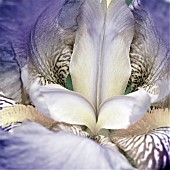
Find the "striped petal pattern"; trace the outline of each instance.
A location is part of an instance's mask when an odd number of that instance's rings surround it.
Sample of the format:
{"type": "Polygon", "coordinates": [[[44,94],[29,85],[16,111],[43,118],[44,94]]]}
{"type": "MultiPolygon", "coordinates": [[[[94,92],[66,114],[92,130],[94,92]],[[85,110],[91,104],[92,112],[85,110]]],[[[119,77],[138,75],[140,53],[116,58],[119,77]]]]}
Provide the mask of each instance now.
{"type": "Polygon", "coordinates": [[[147,132],[147,134],[130,136],[128,137],[123,137],[116,140],[117,145],[122,153],[124,153],[132,164],[136,166],[138,169],[143,170],[143,169],[152,170],[167,169],[170,165],[170,144],[169,146],[170,140],[170,127],[163,127],[147,132]]]}
{"type": "Polygon", "coordinates": [[[0,93],[0,113],[1,111],[0,116],[0,130],[6,131],[8,132],[12,132],[14,128],[20,126],[21,124],[18,119],[14,122],[12,123],[9,122],[11,121],[7,121],[7,124],[4,125],[2,116],[2,112],[4,109],[9,107],[12,106],[16,105],[16,101],[15,101],[4,96],[4,95],[1,91],[0,93]]]}
{"type": "Polygon", "coordinates": [[[120,130],[113,132],[111,136],[111,140],[118,146],[121,152],[125,154],[128,159],[131,163],[132,164],[141,170],[146,169],[151,170],[155,169],[156,170],[169,168],[170,164],[170,113],[168,109],[164,110],[163,109],[159,109],[157,110],[152,110],[151,113],[147,113],[144,117],[144,118],[139,121],[125,130],[120,130]]]}
{"type": "MultiPolygon", "coordinates": [[[[130,51],[130,56],[132,71],[129,81],[132,91],[136,91],[139,87],[143,87],[145,89],[149,92],[154,94],[155,93],[155,89],[157,89],[157,83],[166,80],[170,85],[169,78],[169,72],[170,54],[169,50],[162,40],[162,39],[158,33],[150,16],[148,12],[144,10],[144,9],[141,5],[140,1],[136,0],[134,0],[130,7],[135,19],[135,32],[130,51]]],[[[156,106],[161,107],[169,107],[169,96],[168,96],[158,104],[158,102],[156,106]]]]}

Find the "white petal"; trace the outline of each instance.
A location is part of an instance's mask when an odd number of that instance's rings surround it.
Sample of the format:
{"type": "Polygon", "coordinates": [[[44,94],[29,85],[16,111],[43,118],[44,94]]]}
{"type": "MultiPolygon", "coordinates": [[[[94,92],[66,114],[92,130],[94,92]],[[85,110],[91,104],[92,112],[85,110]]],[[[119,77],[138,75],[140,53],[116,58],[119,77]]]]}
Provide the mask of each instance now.
{"type": "Polygon", "coordinates": [[[96,129],[96,131],[100,130],[101,128],[112,129],[123,129],[128,127],[132,124],[133,124],[144,116],[144,113],[149,109],[150,103],[150,98],[148,94],[145,90],[141,89],[141,90],[134,92],[126,96],[122,96],[114,97],[110,99],[101,105],[100,108],[97,124],[96,129]]]}
{"type": "Polygon", "coordinates": [[[39,111],[40,112],[49,117],[50,115],[49,116],[49,111],[47,107],[47,105],[43,96],[40,90],[41,86],[40,83],[40,79],[39,77],[35,79],[30,86],[29,91],[29,95],[31,100],[35,106],[39,111]]]}
{"type": "Polygon", "coordinates": [[[84,96],[95,106],[96,106],[97,87],[98,77],[98,69],[100,60],[101,52],[101,42],[102,38],[101,36],[103,32],[104,18],[104,11],[105,11],[103,3],[105,3],[105,1],[100,4],[99,1],[95,0],[91,0],[89,1],[85,1],[85,2],[82,7],[81,16],[80,20],[79,21],[79,26],[76,37],[73,54],[71,58],[70,68],[70,72],[73,84],[74,91],[78,92],[84,96]]]}
{"type": "Polygon", "coordinates": [[[125,0],[115,0],[110,3],[108,10],[106,6],[106,1],[102,1],[102,4],[101,4],[94,0],[86,2],[82,7],[82,13],[79,24],[79,28],[77,33],[74,50],[71,61],[70,66],[70,71],[73,83],[74,90],[78,92],[87,98],[96,108],[105,100],[115,95],[119,95],[124,94],[125,89],[131,72],[129,56],[130,45],[133,37],[133,16],[124,1],[125,0]]]}
{"type": "Polygon", "coordinates": [[[82,96],[77,93],[68,90],[59,85],[48,85],[40,87],[40,89],[41,93],[44,98],[45,103],[49,111],[50,116],[55,120],[60,122],[64,122],[72,124],[85,125],[92,131],[94,130],[94,127],[96,123],[95,111],[90,103],[82,96]]]}
{"type": "Polygon", "coordinates": [[[1,159],[0,164],[0,169],[90,169],[133,169],[124,156],[114,148],[113,149],[102,147],[95,142],[89,139],[68,134],[62,132],[56,133],[51,132],[39,125],[31,123],[26,126],[20,127],[19,126],[18,133],[16,129],[14,135],[10,135],[6,133],[0,132],[0,145],[0,155],[1,159]]]}
{"type": "Polygon", "coordinates": [[[103,57],[101,69],[100,86],[100,97],[99,102],[100,104],[104,102],[105,100],[118,95],[123,95],[125,91],[131,72],[130,59],[129,57],[130,45],[132,41],[134,33],[134,19],[132,14],[125,2],[125,0],[115,0],[111,2],[107,11],[106,21],[106,25],[103,43],[102,55],[103,57]]]}
{"type": "Polygon", "coordinates": [[[149,95],[151,98],[151,103],[155,103],[160,101],[166,97],[166,96],[170,94],[170,83],[167,81],[161,81],[157,82],[157,91],[158,91],[156,95],[149,93],[149,95]]]}

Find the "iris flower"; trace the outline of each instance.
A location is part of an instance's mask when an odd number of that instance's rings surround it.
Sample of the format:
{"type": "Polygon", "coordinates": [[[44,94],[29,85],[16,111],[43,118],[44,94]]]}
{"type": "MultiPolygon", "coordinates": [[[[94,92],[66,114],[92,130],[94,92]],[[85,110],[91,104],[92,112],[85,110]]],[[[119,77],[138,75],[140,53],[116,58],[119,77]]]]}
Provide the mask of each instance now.
{"type": "Polygon", "coordinates": [[[5,71],[2,77],[1,89],[3,93],[1,101],[4,100],[13,107],[2,107],[0,114],[2,129],[17,123],[22,123],[22,125],[14,129],[12,135],[1,131],[1,154],[2,160],[0,164],[1,168],[35,168],[55,168],[71,169],[75,168],[102,169],[164,169],[170,166],[170,116],[168,103],[170,87],[169,78],[169,63],[170,57],[168,49],[158,34],[148,13],[141,7],[141,3],[136,0],[128,7],[124,0],[65,0],[36,2],[36,6],[28,6],[33,3],[22,0],[19,4],[12,1],[3,1],[1,7],[5,11],[1,19],[1,32],[5,32],[1,53],[2,67],[5,71]],[[16,9],[16,17],[10,16],[7,9],[11,7],[16,9]],[[70,76],[74,90],[68,89],[67,81],[70,76]],[[36,107],[24,106],[30,103],[36,107]],[[25,11],[25,9],[32,9],[32,11],[25,11]],[[11,76],[10,85],[8,76],[11,76]],[[14,100],[4,99],[7,97],[14,100]]]}

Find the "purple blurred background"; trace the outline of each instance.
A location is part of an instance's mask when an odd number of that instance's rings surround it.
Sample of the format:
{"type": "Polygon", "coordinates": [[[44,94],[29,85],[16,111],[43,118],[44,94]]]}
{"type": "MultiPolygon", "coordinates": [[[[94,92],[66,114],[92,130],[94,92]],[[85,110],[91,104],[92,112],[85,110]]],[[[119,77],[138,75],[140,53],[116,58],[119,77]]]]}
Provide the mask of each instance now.
{"type": "Polygon", "coordinates": [[[170,0],[141,0],[142,4],[150,13],[157,29],[161,36],[164,40],[166,44],[170,47],[170,0]]]}
{"type": "MultiPolygon", "coordinates": [[[[152,16],[153,19],[156,27],[159,32],[167,45],[170,47],[170,0],[141,0],[142,5],[149,11],[152,16]]],[[[127,0],[125,1],[129,4],[132,0],[127,0]]],[[[8,0],[0,0],[0,4],[3,1],[10,1],[8,0]]],[[[9,0],[12,2],[19,1],[17,0],[9,0]]],[[[18,0],[20,1],[22,0],[18,0]]],[[[45,0],[41,0],[43,1],[45,0]]]]}

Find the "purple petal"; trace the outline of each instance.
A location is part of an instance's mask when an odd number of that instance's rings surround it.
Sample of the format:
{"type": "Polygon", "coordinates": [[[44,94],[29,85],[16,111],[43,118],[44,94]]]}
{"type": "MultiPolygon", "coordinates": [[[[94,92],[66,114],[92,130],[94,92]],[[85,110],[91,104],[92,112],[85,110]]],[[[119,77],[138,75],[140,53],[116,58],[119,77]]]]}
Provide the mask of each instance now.
{"type": "MultiPolygon", "coordinates": [[[[138,2],[138,0],[134,0],[130,7],[131,7],[135,20],[135,33],[134,38],[131,45],[130,56],[131,60],[132,72],[129,83],[132,85],[132,89],[135,90],[139,87],[142,87],[150,93],[157,94],[156,89],[158,89],[157,85],[158,81],[162,81],[167,80],[169,84],[169,69],[170,55],[169,51],[167,47],[162,40],[162,39],[156,30],[151,16],[147,13],[149,12],[143,8],[138,2]]],[[[168,96],[161,104],[157,103],[157,107],[159,105],[162,107],[168,107],[168,96]]]]}
{"type": "Polygon", "coordinates": [[[46,8],[51,4],[55,2],[55,0],[47,1],[49,0],[35,0],[37,1],[31,0],[19,0],[15,1],[11,0],[3,0],[1,4],[0,5],[0,35],[1,39],[4,39],[10,41],[17,50],[18,55],[17,58],[19,62],[19,63],[22,67],[26,61],[27,57],[25,52],[29,36],[28,35],[30,30],[32,26],[35,22],[37,18],[45,8],[46,8]]]}
{"type": "Polygon", "coordinates": [[[27,43],[29,36],[29,31],[32,25],[36,20],[38,16],[48,5],[55,0],[48,1],[48,0],[20,0],[15,1],[11,0],[3,0],[0,4],[0,76],[0,89],[6,96],[14,99],[19,102],[21,101],[21,84],[20,69],[19,65],[22,66],[24,65],[27,59],[26,53],[27,43]]]}
{"type": "Polygon", "coordinates": [[[168,45],[170,47],[170,15],[170,11],[169,13],[170,7],[170,3],[165,1],[166,0],[141,0],[141,3],[146,10],[149,11],[150,14],[152,18],[157,29],[164,40],[168,45]]]}
{"type": "Polygon", "coordinates": [[[20,73],[20,69],[18,64],[15,58],[15,55],[14,50],[11,43],[6,40],[2,40],[0,37],[0,91],[4,91],[3,92],[6,96],[14,99],[19,102],[20,100],[21,102],[21,88],[20,73]]]}
{"type": "MultiPolygon", "coordinates": [[[[4,0],[0,5],[0,71],[1,77],[0,90],[4,92],[7,97],[11,97],[16,100],[20,102],[22,97],[21,92],[21,84],[20,67],[24,67],[28,60],[32,54],[31,52],[37,48],[37,53],[41,56],[38,58],[34,52],[32,57],[36,62],[37,58],[42,61],[41,57],[52,52],[53,47],[57,48],[64,45],[60,43],[63,42],[68,41],[62,37],[63,35],[70,36],[70,32],[66,31],[66,33],[61,33],[63,30],[72,30],[72,34],[74,34],[77,24],[76,18],[79,10],[77,10],[81,4],[83,0],[80,0],[73,3],[71,0],[67,1],[61,0],[35,0],[19,0],[15,1],[11,0],[4,0]],[[56,36],[56,31],[58,25],[62,28],[56,36]],[[30,43],[30,39],[34,39],[30,43]],[[35,36],[30,36],[30,34],[33,35],[35,36]]],[[[45,73],[49,73],[46,66],[45,73]]],[[[42,65],[38,65],[38,69],[40,69],[42,65]]],[[[69,43],[68,46],[72,46],[69,43]]]]}
{"type": "Polygon", "coordinates": [[[19,128],[15,131],[15,135],[10,135],[6,133],[1,132],[0,141],[0,159],[1,157],[0,165],[0,169],[48,169],[133,169],[131,165],[127,161],[124,156],[119,153],[115,148],[111,149],[103,147],[91,140],[86,138],[75,136],[61,132],[57,133],[54,133],[44,128],[39,125],[29,123],[24,126],[19,128]]]}

